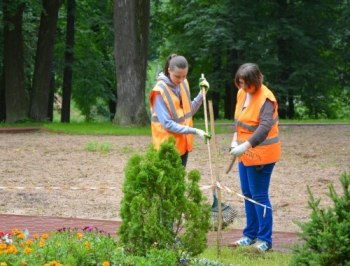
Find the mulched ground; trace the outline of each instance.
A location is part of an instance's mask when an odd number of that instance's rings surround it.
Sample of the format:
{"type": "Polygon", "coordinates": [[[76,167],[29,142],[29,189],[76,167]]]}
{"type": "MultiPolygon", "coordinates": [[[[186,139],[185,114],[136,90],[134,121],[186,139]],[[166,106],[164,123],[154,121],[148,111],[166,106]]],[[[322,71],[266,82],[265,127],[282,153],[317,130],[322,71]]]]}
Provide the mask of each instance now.
{"type": "MultiPolygon", "coordinates": [[[[273,236],[274,241],[273,250],[277,251],[290,252],[291,245],[301,242],[295,233],[289,232],[295,231],[291,224],[292,219],[308,220],[309,210],[305,211],[307,196],[305,192],[305,185],[310,183],[318,199],[319,194],[324,195],[323,191],[328,191],[328,185],[338,179],[339,173],[345,169],[349,169],[350,162],[349,158],[350,130],[348,125],[341,125],[337,127],[325,127],[320,125],[310,128],[304,126],[295,128],[285,126],[281,131],[285,153],[283,159],[278,165],[274,174],[274,181],[272,185],[273,199],[275,203],[275,214],[277,230],[291,230],[287,232],[281,231],[274,231],[273,236]]],[[[15,228],[22,230],[27,228],[31,236],[51,232],[61,228],[76,228],[80,229],[86,226],[92,226],[110,233],[114,238],[121,222],[111,217],[105,217],[95,212],[89,212],[77,205],[76,210],[90,217],[101,217],[105,220],[78,218],[66,218],[54,216],[56,213],[45,214],[44,211],[50,206],[56,208],[61,207],[66,210],[70,205],[57,200],[58,196],[54,200],[58,205],[43,201],[43,213],[33,212],[30,208],[35,202],[26,198],[22,199],[27,205],[19,206],[17,202],[21,199],[18,193],[11,198],[4,197],[12,191],[0,190],[3,195],[1,206],[9,208],[8,212],[20,209],[27,211],[29,215],[9,214],[0,214],[0,231],[9,231],[15,228]],[[12,207],[11,202],[15,202],[12,207]]],[[[208,167],[206,153],[206,146],[198,145],[190,158],[189,169],[197,167],[204,173],[203,178],[208,178],[206,174],[208,167]]],[[[241,237],[242,229],[235,229],[231,228],[223,230],[220,240],[222,247],[241,237]]],[[[16,180],[10,180],[9,185],[23,185],[23,180],[30,180],[28,171],[36,167],[26,168],[25,176],[17,175],[15,171],[23,167],[7,167],[7,177],[16,176],[16,180]]],[[[125,157],[125,152],[118,153],[119,149],[115,148],[114,153],[102,158],[106,165],[107,159],[111,159],[113,180],[118,173],[122,178],[122,169],[117,168],[114,162],[116,155],[125,157]]],[[[1,129],[0,133],[24,133],[43,131],[38,128],[1,129]]],[[[33,157],[35,149],[30,146],[30,150],[25,153],[22,146],[19,144],[12,147],[19,155],[28,154],[33,157]]],[[[99,176],[101,169],[96,167],[96,172],[91,166],[88,170],[92,180],[98,180],[102,182],[99,176]]],[[[217,232],[208,232],[208,245],[215,245],[217,241],[217,232]]],[[[107,202],[108,197],[98,197],[104,200],[101,204],[95,204],[99,210],[103,206],[108,206],[118,201],[112,198],[111,202],[107,202]]],[[[226,194],[226,202],[238,208],[243,202],[237,202],[236,198],[228,198],[226,194]]],[[[231,186],[237,188],[237,178],[226,178],[231,186]]],[[[75,187],[75,183],[71,184],[72,178],[67,174],[67,184],[75,187]]],[[[10,140],[7,136],[0,134],[4,144],[10,140]]],[[[116,146],[120,139],[109,137],[108,142],[114,140],[116,146]]],[[[80,165],[93,166],[91,159],[86,163],[80,165]]],[[[227,164],[226,155],[222,164],[225,168],[227,164]]],[[[242,228],[241,224],[237,223],[233,226],[242,228]]],[[[84,152],[77,148],[78,155],[84,152]]],[[[37,211],[42,207],[32,206],[37,211]]],[[[121,150],[128,144],[122,143],[121,150]]],[[[34,172],[32,179],[39,176],[34,172]]],[[[45,186],[47,183],[39,183],[39,186],[45,186]]],[[[70,148],[68,153],[63,156],[73,153],[70,148]]],[[[47,170],[48,165],[46,163],[43,170],[47,170]]],[[[232,175],[237,176],[236,169],[232,175]]],[[[47,152],[45,145],[43,153],[47,152]]],[[[54,172],[59,173],[63,168],[54,172]]],[[[51,158],[52,154],[44,158],[51,158]]],[[[100,159],[96,155],[93,159],[100,159]]],[[[97,165],[102,165],[99,160],[97,165]]],[[[223,142],[223,146],[229,142],[223,142]]],[[[6,182],[2,186],[8,186],[6,182]]],[[[76,193],[73,199],[77,199],[76,193]]],[[[107,213],[106,209],[101,212],[107,213]]],[[[44,137],[40,135],[40,140],[44,137]]],[[[58,152],[58,148],[53,152],[58,152]]]]}

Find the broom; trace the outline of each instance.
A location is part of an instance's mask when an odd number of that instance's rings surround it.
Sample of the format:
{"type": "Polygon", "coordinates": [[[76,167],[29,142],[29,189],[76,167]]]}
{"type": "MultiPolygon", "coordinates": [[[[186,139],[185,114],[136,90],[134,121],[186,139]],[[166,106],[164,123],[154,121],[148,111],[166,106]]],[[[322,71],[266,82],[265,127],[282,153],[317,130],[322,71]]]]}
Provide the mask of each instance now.
{"type": "MultiPolygon", "coordinates": [[[[210,218],[210,228],[214,231],[218,230],[220,222],[219,219],[221,218],[221,229],[225,228],[234,221],[235,217],[237,217],[237,211],[225,203],[221,202],[221,211],[219,207],[219,201],[216,192],[217,187],[214,183],[212,171],[211,155],[210,146],[209,142],[207,141],[209,161],[210,170],[210,174],[212,183],[213,201],[211,209],[210,218]],[[220,218],[220,211],[222,216],[220,218]]],[[[206,96],[205,87],[202,87],[203,101],[205,124],[206,133],[208,134],[208,126],[207,111],[206,96]]],[[[210,116],[212,133],[213,137],[214,137],[212,141],[215,149],[215,130],[214,126],[213,117],[212,105],[210,105],[210,116]]],[[[204,78],[204,74],[202,74],[202,78],[204,78]]],[[[219,181],[217,175],[217,182],[219,181]]]]}

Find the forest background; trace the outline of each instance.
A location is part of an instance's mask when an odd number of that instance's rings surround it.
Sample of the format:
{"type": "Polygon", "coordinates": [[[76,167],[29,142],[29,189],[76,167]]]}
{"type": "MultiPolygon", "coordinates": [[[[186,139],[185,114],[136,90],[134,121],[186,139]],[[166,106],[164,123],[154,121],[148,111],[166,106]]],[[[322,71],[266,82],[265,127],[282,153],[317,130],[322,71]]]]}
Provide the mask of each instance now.
{"type": "MultiPolygon", "coordinates": [[[[350,40],[350,0],[316,0],[312,1],[280,0],[225,0],[215,1],[193,0],[130,0],[126,1],[60,0],[2,0],[0,6],[0,121],[9,123],[54,121],[54,109],[60,110],[60,122],[70,122],[72,109],[79,111],[85,121],[109,121],[122,126],[149,124],[148,94],[154,85],[158,74],[162,70],[166,57],[171,53],[183,54],[189,61],[188,79],[192,89],[192,94],[196,96],[198,79],[203,72],[211,86],[207,98],[213,101],[215,119],[233,119],[237,91],[233,82],[235,72],[242,63],[253,62],[258,64],[265,77],[265,83],[275,94],[279,103],[279,115],[281,119],[342,119],[350,116],[350,52],[348,48],[350,40]]],[[[202,118],[202,110],[195,116],[202,118]]]]}

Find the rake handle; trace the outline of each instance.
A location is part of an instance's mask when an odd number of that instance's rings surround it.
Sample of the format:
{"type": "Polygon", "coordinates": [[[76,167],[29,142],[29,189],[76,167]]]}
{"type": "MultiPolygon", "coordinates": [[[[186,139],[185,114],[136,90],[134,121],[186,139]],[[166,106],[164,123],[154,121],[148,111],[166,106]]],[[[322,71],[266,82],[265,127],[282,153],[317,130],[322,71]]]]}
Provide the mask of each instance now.
{"type": "MultiPolygon", "coordinates": [[[[203,103],[204,110],[205,126],[206,133],[208,134],[208,125],[207,110],[206,94],[205,88],[206,87],[202,86],[203,103]]],[[[204,78],[204,74],[202,72],[201,77],[204,78]]]]}
{"type": "MultiPolygon", "coordinates": [[[[210,118],[212,137],[211,142],[213,149],[214,153],[215,165],[215,170],[216,182],[220,182],[219,174],[218,159],[216,144],[215,128],[214,121],[214,115],[212,101],[209,101],[209,108],[210,118]]],[[[218,254],[220,254],[221,241],[221,237],[222,217],[222,209],[221,202],[222,202],[220,189],[216,188],[215,187],[217,193],[218,205],[218,212],[219,218],[218,223],[217,238],[217,242],[218,254]]]]}
{"type": "MultiPolygon", "coordinates": [[[[204,114],[205,126],[205,130],[207,134],[209,133],[208,130],[208,121],[207,108],[206,93],[205,88],[203,85],[202,88],[203,102],[204,114]]],[[[210,145],[209,141],[207,141],[208,153],[209,160],[210,174],[212,184],[214,187],[214,182],[212,170],[211,156],[210,145]]],[[[204,78],[204,74],[202,72],[201,77],[204,78]]]]}

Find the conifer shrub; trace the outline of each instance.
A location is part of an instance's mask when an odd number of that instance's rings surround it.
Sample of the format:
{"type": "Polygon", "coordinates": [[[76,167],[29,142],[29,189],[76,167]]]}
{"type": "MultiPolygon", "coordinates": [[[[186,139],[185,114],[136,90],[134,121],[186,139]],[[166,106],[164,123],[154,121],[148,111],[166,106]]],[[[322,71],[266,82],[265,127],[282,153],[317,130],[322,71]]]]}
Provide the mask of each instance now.
{"type": "Polygon", "coordinates": [[[343,173],[339,178],[343,191],[343,195],[338,195],[334,188],[333,184],[329,184],[329,191],[326,195],[330,197],[333,202],[333,206],[325,208],[319,208],[320,199],[315,200],[309,186],[307,186],[309,197],[308,206],[312,211],[310,217],[310,221],[305,223],[294,221],[301,229],[302,233],[297,233],[302,241],[302,244],[293,245],[291,265],[315,265],[320,266],[350,265],[350,193],[349,189],[350,179],[350,173],[343,173]]]}
{"type": "Polygon", "coordinates": [[[186,170],[182,165],[180,155],[175,146],[175,140],[172,136],[168,141],[163,142],[158,151],[151,145],[145,155],[134,154],[125,165],[125,178],[122,190],[124,195],[121,201],[121,217],[123,222],[118,231],[118,236],[125,247],[136,255],[144,256],[150,248],[169,249],[192,255],[196,255],[203,252],[206,247],[207,239],[207,233],[209,229],[209,220],[211,208],[199,187],[200,174],[198,170],[192,170],[186,175],[186,170]]]}

